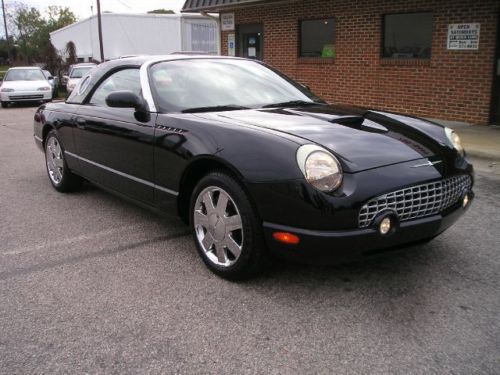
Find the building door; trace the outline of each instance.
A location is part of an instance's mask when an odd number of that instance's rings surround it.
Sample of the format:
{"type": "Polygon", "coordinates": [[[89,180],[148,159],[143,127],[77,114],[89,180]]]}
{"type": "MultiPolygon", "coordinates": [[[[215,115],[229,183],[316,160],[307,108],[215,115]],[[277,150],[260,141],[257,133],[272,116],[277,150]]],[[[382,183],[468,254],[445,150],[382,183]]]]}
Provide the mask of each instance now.
{"type": "Polygon", "coordinates": [[[257,24],[253,25],[243,25],[239,26],[239,57],[252,58],[263,60],[263,28],[261,24],[257,24]]]}
{"type": "Polygon", "coordinates": [[[498,20],[496,41],[495,70],[494,69],[493,84],[492,98],[491,109],[491,116],[490,121],[494,124],[500,124],[500,14],[498,20]]]}

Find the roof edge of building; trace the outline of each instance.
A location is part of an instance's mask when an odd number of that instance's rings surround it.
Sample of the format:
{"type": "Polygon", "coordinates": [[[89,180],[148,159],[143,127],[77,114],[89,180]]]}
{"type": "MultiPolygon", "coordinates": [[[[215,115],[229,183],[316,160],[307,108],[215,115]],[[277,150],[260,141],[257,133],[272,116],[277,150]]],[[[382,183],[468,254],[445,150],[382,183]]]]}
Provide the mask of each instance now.
{"type": "Polygon", "coordinates": [[[230,0],[208,0],[204,2],[204,5],[194,5],[199,3],[195,0],[186,0],[186,1],[180,13],[193,12],[199,12],[203,11],[212,12],[219,12],[223,10],[228,10],[240,8],[260,5],[262,6],[293,2],[299,0],[236,0],[238,1],[230,0]]]}

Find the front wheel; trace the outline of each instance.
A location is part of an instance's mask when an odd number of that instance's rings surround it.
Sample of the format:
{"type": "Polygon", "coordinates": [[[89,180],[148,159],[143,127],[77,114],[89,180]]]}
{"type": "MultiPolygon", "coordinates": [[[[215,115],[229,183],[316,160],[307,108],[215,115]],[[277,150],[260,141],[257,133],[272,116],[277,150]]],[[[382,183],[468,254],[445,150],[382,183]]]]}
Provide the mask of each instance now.
{"type": "Polygon", "coordinates": [[[82,178],[72,173],[67,166],[64,155],[64,149],[60,142],[55,130],[51,130],[47,136],[45,143],[46,166],[49,179],[53,187],[60,192],[67,192],[76,190],[81,186],[82,178]]]}
{"type": "Polygon", "coordinates": [[[4,108],[8,108],[9,104],[8,102],[3,102],[2,100],[1,105],[1,107],[4,108]]]}
{"type": "Polygon", "coordinates": [[[221,277],[234,280],[247,278],[259,272],[267,262],[267,256],[264,243],[261,224],[250,202],[246,193],[241,186],[233,177],[221,172],[213,172],[202,178],[193,191],[190,208],[190,222],[193,232],[194,239],[197,249],[208,268],[221,277]]]}

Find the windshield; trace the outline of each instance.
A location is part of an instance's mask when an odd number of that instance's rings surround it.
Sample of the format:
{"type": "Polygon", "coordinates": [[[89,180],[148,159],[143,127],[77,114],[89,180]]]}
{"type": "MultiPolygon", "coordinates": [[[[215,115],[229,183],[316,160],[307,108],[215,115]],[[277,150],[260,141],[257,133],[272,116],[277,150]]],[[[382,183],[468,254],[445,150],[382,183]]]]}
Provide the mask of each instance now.
{"type": "Polygon", "coordinates": [[[81,78],[89,71],[94,67],[90,66],[87,66],[89,67],[83,67],[73,68],[70,74],[70,78],[81,78]]]}
{"type": "Polygon", "coordinates": [[[6,81],[33,81],[46,80],[41,70],[39,69],[14,69],[8,71],[4,79],[6,81]]]}
{"type": "Polygon", "coordinates": [[[225,110],[247,108],[259,108],[285,102],[296,102],[313,103],[320,100],[299,84],[258,62],[242,60],[206,59],[195,59],[191,60],[179,60],[159,63],[152,66],[150,73],[152,87],[160,112],[178,112],[187,111],[197,108],[210,110],[211,106],[214,110],[221,109],[225,110]]]}

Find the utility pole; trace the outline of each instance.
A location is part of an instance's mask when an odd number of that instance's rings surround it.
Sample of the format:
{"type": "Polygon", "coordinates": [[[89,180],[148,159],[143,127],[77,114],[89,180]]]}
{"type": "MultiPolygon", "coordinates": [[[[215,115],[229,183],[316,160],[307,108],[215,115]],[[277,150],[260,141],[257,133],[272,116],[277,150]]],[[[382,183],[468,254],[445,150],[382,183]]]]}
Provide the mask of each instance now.
{"type": "Polygon", "coordinates": [[[6,17],[5,7],[4,0],[2,0],[2,5],[3,19],[4,23],[5,37],[8,53],[8,58],[10,61],[10,56],[11,54],[9,37],[8,32],[6,17]]]}
{"type": "Polygon", "coordinates": [[[98,35],[99,39],[100,51],[101,62],[104,62],[104,51],[103,47],[102,28],[101,15],[100,0],[97,0],[97,7],[98,27],[98,35]]]}

